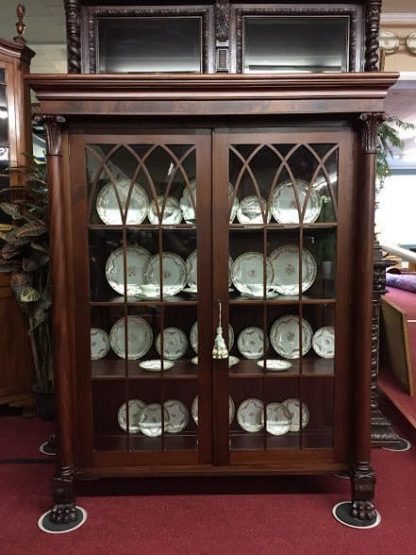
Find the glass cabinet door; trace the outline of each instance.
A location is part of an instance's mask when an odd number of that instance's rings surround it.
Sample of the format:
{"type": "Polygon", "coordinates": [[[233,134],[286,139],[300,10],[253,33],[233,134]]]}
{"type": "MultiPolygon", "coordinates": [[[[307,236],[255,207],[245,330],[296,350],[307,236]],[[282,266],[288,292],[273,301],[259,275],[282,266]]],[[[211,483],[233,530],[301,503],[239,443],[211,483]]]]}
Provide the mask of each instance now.
{"type": "Polygon", "coordinates": [[[224,203],[228,208],[219,234],[225,235],[221,246],[214,247],[214,259],[218,258],[227,278],[217,282],[214,295],[226,300],[224,330],[228,327],[229,359],[216,362],[216,380],[220,385],[215,390],[220,408],[216,426],[224,430],[217,457],[222,461],[243,462],[258,457],[258,451],[275,458],[277,450],[326,450],[331,457],[335,446],[340,450],[334,424],[345,408],[335,392],[344,379],[344,370],[337,350],[344,351],[348,333],[339,331],[340,314],[348,310],[345,298],[345,285],[337,281],[341,271],[348,272],[338,254],[340,226],[344,230],[348,215],[339,216],[338,209],[342,178],[348,179],[348,169],[341,176],[340,167],[341,148],[344,167],[347,148],[342,131],[320,132],[285,131],[281,132],[216,133],[217,171],[214,176],[214,205],[224,203]]]}
{"type": "Polygon", "coordinates": [[[118,452],[121,457],[137,453],[136,461],[175,462],[175,451],[181,463],[210,462],[210,407],[205,393],[210,387],[209,336],[204,332],[203,323],[210,324],[210,242],[210,181],[208,144],[205,135],[157,135],[137,137],[86,136],[81,138],[76,150],[85,153],[75,170],[74,202],[81,198],[85,201],[75,208],[75,226],[81,226],[88,248],[76,254],[75,272],[80,283],[77,316],[79,329],[87,330],[77,345],[78,368],[83,368],[79,380],[89,384],[91,398],[85,402],[92,417],[90,427],[86,418],[86,445],[92,445],[98,459],[105,452],[118,452]],[[90,367],[89,377],[85,375],[85,367],[90,367]]]}

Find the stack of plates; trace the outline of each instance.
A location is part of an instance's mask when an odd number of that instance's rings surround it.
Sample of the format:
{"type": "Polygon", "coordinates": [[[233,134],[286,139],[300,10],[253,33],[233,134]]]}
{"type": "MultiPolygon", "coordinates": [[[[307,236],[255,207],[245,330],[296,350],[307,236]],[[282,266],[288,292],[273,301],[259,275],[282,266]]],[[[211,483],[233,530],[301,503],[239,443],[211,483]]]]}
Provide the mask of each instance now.
{"type": "MultiPolygon", "coordinates": [[[[266,404],[266,431],[272,435],[283,435],[289,432],[298,432],[306,427],[309,422],[310,416],[310,412],[304,402],[301,406],[300,400],[290,398],[280,403],[274,402],[266,404]]],[[[264,404],[261,400],[254,398],[248,398],[239,405],[237,412],[237,419],[238,423],[243,430],[252,433],[260,432],[264,427],[264,404]]]]}
{"type": "MultiPolygon", "coordinates": [[[[159,437],[162,433],[162,405],[159,403],[153,403],[147,404],[140,400],[136,399],[128,400],[128,432],[134,434],[141,433],[149,437],[159,437]]],[[[185,404],[178,400],[172,399],[164,402],[163,406],[164,420],[164,430],[166,433],[175,434],[179,433],[185,429],[189,422],[189,412],[185,404]]],[[[118,421],[119,425],[123,431],[127,431],[127,418],[126,403],[123,403],[118,411],[118,421]]]]}

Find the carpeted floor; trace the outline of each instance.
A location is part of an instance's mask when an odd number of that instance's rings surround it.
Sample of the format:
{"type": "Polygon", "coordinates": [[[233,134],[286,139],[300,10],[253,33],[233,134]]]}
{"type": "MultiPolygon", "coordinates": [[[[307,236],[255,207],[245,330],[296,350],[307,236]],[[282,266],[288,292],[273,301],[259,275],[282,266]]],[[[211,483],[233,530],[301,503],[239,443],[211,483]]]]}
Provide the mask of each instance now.
{"type": "Polygon", "coordinates": [[[27,457],[40,457],[34,446],[44,441],[50,432],[50,427],[34,419],[22,422],[20,418],[1,417],[0,425],[0,553],[5,555],[24,554],[83,554],[198,555],[290,555],[294,554],[321,555],[416,555],[416,449],[401,454],[378,450],[374,452],[373,459],[378,479],[376,505],[384,520],[378,528],[366,531],[344,528],[333,519],[331,509],[336,502],[349,499],[349,482],[335,477],[244,478],[234,479],[160,479],[91,482],[82,484],[77,502],[88,511],[89,518],[84,526],[71,534],[56,536],[46,535],[37,529],[37,519],[50,506],[50,482],[54,465],[27,461],[27,457]],[[25,458],[26,462],[7,463],[12,457],[25,458]],[[15,442],[6,440],[15,435],[15,442]]]}

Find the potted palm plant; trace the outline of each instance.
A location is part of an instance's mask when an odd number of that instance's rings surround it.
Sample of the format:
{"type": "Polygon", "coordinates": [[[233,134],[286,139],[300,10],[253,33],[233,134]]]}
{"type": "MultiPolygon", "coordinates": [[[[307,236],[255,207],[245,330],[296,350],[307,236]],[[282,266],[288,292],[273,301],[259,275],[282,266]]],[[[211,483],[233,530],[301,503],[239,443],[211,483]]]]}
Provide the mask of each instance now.
{"type": "Polygon", "coordinates": [[[53,383],[50,315],[51,298],[50,293],[48,210],[48,192],[46,180],[46,165],[28,157],[28,163],[23,167],[10,168],[8,173],[19,172],[23,174],[25,185],[20,187],[10,187],[0,191],[0,209],[7,217],[9,223],[0,226],[0,271],[11,272],[11,286],[18,304],[26,317],[36,377],[34,392],[36,396],[36,407],[39,415],[47,419],[53,418],[53,383]]]}

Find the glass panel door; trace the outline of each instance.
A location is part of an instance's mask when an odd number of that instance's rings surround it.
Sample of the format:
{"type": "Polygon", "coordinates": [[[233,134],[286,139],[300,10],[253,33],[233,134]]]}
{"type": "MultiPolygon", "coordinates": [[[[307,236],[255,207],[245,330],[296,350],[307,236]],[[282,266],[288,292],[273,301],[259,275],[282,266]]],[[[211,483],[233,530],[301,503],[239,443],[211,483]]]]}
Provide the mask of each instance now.
{"type": "Polygon", "coordinates": [[[80,312],[78,325],[89,334],[79,341],[79,357],[85,356],[82,341],[90,359],[91,412],[92,416],[91,442],[96,452],[142,453],[162,463],[169,458],[174,464],[174,452],[186,452],[179,461],[194,463],[200,460],[207,462],[210,456],[210,408],[204,395],[199,403],[201,384],[209,390],[210,373],[207,344],[211,340],[201,323],[210,303],[211,287],[208,277],[210,257],[210,173],[206,137],[190,135],[158,135],[133,137],[86,137],[84,142],[88,250],[85,277],[89,290],[84,313],[88,328],[80,312]]]}
{"type": "Polygon", "coordinates": [[[229,327],[229,357],[227,362],[217,363],[222,391],[226,386],[230,397],[225,400],[221,390],[214,390],[222,409],[222,421],[217,420],[216,427],[225,428],[223,450],[227,441],[231,459],[235,462],[251,459],[250,453],[261,451],[334,449],[335,403],[336,379],[342,369],[338,366],[336,341],[338,284],[337,279],[338,204],[340,184],[340,146],[336,133],[288,132],[217,134],[218,169],[214,177],[215,198],[218,204],[224,203],[228,206],[224,224],[226,253],[218,245],[214,247],[214,258],[219,257],[223,268],[227,267],[225,283],[217,283],[216,294],[227,299],[224,328],[229,327]],[[229,418],[224,415],[228,404],[229,418]]]}

